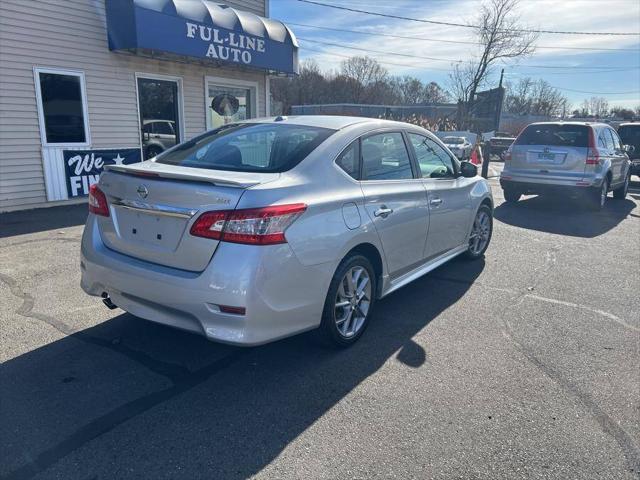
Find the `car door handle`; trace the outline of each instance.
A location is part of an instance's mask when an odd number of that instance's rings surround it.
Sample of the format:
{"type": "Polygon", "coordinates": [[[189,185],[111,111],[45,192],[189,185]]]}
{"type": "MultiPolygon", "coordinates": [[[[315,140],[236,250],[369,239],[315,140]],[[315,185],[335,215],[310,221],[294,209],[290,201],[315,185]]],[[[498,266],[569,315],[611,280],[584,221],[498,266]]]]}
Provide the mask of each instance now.
{"type": "Polygon", "coordinates": [[[442,204],[443,200],[441,198],[437,197],[436,198],[432,198],[430,201],[430,205],[434,206],[438,206],[438,205],[442,204]]]}
{"type": "Polygon", "coordinates": [[[387,208],[386,206],[382,206],[382,207],[375,211],[374,212],[374,216],[379,217],[386,218],[389,214],[393,213],[393,209],[387,208]]]}

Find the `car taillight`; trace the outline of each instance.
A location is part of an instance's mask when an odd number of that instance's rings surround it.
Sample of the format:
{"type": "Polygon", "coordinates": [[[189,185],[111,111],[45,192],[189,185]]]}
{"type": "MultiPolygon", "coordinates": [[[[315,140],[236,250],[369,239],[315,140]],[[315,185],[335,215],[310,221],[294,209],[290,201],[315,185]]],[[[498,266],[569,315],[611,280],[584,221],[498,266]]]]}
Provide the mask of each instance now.
{"type": "Polygon", "coordinates": [[[589,141],[586,160],[586,165],[598,165],[600,161],[600,155],[598,149],[596,148],[594,132],[591,127],[589,130],[589,141]]]}
{"type": "Polygon", "coordinates": [[[503,155],[503,160],[506,162],[508,162],[512,160],[512,153],[510,148],[506,150],[503,155]]]}
{"type": "Polygon", "coordinates": [[[89,207],[89,212],[98,215],[108,217],[109,215],[109,210],[106,197],[104,193],[99,189],[97,184],[93,184],[90,186],[89,193],[88,201],[89,207]]]}
{"type": "Polygon", "coordinates": [[[229,211],[215,211],[203,213],[193,225],[190,231],[192,235],[208,238],[216,239],[227,242],[258,245],[266,245],[286,243],[285,231],[308,207],[304,204],[290,204],[251,209],[244,209],[229,211]]]}

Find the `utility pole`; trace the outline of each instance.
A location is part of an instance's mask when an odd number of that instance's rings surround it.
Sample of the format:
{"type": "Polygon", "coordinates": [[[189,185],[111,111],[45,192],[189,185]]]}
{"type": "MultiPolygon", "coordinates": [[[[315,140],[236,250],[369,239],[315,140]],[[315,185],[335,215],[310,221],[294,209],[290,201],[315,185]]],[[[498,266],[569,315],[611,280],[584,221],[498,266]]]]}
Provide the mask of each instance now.
{"type": "MultiPolygon", "coordinates": [[[[503,80],[504,74],[504,70],[502,68],[498,88],[498,96],[496,104],[496,109],[494,119],[494,132],[498,132],[499,128],[501,113],[504,97],[503,80]]],[[[489,141],[484,145],[483,152],[483,161],[481,167],[481,177],[488,178],[489,165],[491,156],[491,147],[489,141]]]]}

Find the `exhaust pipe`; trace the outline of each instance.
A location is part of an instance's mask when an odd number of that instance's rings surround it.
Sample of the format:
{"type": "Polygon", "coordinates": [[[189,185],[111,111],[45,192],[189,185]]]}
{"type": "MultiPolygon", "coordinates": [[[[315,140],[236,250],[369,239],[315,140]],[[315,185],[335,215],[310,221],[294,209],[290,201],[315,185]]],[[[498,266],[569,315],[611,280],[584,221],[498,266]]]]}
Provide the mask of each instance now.
{"type": "Polygon", "coordinates": [[[111,300],[108,293],[103,291],[102,296],[102,302],[103,302],[105,306],[111,310],[118,308],[111,300]]]}

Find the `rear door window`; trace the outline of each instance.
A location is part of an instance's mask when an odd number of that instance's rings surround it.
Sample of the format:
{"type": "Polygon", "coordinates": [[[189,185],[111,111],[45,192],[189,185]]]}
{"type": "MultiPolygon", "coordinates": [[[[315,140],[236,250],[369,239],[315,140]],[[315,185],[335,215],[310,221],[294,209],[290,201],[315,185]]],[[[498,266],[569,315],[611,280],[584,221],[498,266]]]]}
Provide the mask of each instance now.
{"type": "Polygon", "coordinates": [[[528,125],[515,142],[516,145],[540,145],[553,146],[576,147],[588,147],[589,135],[589,127],[581,125],[572,125],[545,124],[541,125],[528,125]]]}
{"type": "Polygon", "coordinates": [[[615,150],[622,150],[622,146],[618,135],[615,130],[611,129],[609,129],[609,131],[613,141],[613,145],[615,150]]]}
{"type": "Polygon", "coordinates": [[[387,133],[377,134],[363,138],[361,144],[362,154],[362,180],[385,180],[412,179],[413,175],[411,163],[402,134],[399,132],[391,132],[387,133]]]}

